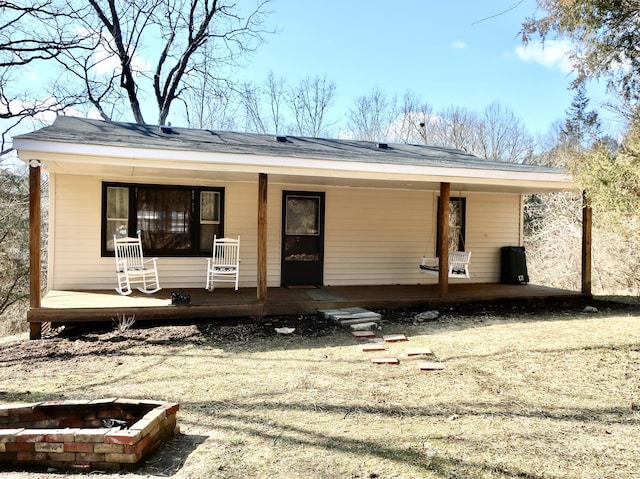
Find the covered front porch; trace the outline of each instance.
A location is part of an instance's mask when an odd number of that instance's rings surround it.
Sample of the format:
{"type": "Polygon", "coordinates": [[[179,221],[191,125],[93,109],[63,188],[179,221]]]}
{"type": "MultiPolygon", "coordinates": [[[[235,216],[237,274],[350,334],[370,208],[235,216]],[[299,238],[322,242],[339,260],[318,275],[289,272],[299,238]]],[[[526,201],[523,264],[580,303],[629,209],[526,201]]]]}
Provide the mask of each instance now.
{"type": "Polygon", "coordinates": [[[578,292],[558,289],[532,284],[523,285],[466,283],[460,284],[449,284],[449,291],[447,297],[441,297],[437,285],[332,286],[319,288],[269,288],[266,302],[259,302],[256,298],[256,288],[241,288],[237,293],[231,288],[220,288],[211,293],[203,289],[188,289],[184,291],[192,299],[188,305],[171,305],[171,289],[164,289],[152,295],[143,294],[136,291],[131,296],[120,296],[114,291],[69,291],[51,290],[43,297],[41,307],[29,309],[28,320],[32,324],[112,321],[123,315],[127,317],[135,316],[137,321],[213,321],[217,318],[234,317],[253,317],[258,319],[274,315],[314,314],[321,309],[360,307],[373,310],[381,310],[405,308],[435,308],[462,303],[511,301],[523,303],[543,301],[574,300],[591,296],[578,292]]]}

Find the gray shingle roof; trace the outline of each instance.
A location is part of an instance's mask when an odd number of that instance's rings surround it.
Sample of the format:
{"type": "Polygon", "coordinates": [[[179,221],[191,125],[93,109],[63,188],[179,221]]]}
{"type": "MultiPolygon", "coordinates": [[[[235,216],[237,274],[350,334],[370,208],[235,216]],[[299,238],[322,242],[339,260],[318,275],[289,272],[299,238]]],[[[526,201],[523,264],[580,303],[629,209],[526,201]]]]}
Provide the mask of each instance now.
{"type": "Polygon", "coordinates": [[[24,139],[122,147],[251,155],[262,155],[276,157],[364,162],[371,163],[493,170],[499,171],[557,173],[561,170],[533,165],[525,165],[487,160],[455,149],[422,145],[388,144],[386,150],[374,142],[287,136],[285,141],[278,141],[276,136],[259,134],[170,127],[170,133],[163,132],[159,126],[112,122],[66,116],[59,116],[52,125],[15,138],[24,139]]]}

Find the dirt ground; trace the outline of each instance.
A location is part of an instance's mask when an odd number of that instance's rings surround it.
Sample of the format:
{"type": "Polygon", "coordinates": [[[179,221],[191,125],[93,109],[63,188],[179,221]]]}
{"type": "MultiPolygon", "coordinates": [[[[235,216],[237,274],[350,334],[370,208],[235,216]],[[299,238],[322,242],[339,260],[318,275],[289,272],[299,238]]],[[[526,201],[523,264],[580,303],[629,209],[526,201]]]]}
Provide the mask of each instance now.
{"type": "MultiPolygon", "coordinates": [[[[270,338],[277,335],[276,328],[286,327],[295,328],[292,336],[311,337],[320,337],[333,334],[342,327],[335,322],[315,315],[269,317],[259,321],[248,318],[218,319],[214,321],[180,325],[154,324],[149,322],[137,323],[125,331],[118,331],[115,324],[107,324],[78,327],[62,327],[49,332],[44,339],[36,341],[16,340],[0,342],[0,364],[7,364],[23,360],[54,359],[78,361],[91,357],[98,362],[108,356],[117,357],[123,350],[139,345],[152,345],[225,344],[270,338]]],[[[615,313],[637,311],[640,306],[636,303],[598,299],[587,300],[583,298],[558,301],[515,302],[458,304],[438,308],[439,317],[430,321],[456,322],[461,321],[482,322],[497,319],[532,320],[547,313],[557,315],[565,314],[574,316],[589,307],[595,308],[602,313],[615,313]]],[[[203,440],[201,436],[191,434],[178,436],[164,445],[158,454],[153,454],[138,473],[151,477],[167,477],[175,474],[181,467],[186,457],[198,447],[198,442],[203,440]]],[[[382,326],[386,329],[419,322],[416,316],[427,309],[378,310],[382,317],[382,326]]],[[[0,390],[0,401],[30,400],[30,392],[26,391],[19,399],[0,390]]],[[[38,477],[59,477],[55,471],[41,472],[38,477]]],[[[30,477],[28,472],[18,474],[19,479],[30,477]]]]}
{"type": "MultiPolygon", "coordinates": [[[[284,327],[295,328],[292,336],[319,337],[331,334],[341,327],[335,322],[316,315],[266,317],[260,321],[249,318],[238,318],[220,319],[194,324],[183,323],[178,325],[157,324],[149,322],[137,323],[125,331],[119,332],[114,324],[107,324],[62,327],[51,331],[40,341],[12,341],[0,347],[0,363],[18,361],[23,358],[67,358],[91,355],[99,356],[117,354],[119,350],[143,343],[154,344],[176,344],[212,342],[240,342],[249,341],[253,338],[265,338],[278,335],[275,329],[284,327]]],[[[600,312],[613,311],[637,310],[640,305],[628,301],[622,302],[615,298],[586,300],[582,298],[556,301],[481,303],[472,303],[444,306],[438,309],[440,315],[436,321],[443,321],[466,318],[481,321],[493,318],[507,318],[516,315],[520,318],[548,313],[561,313],[574,314],[589,306],[597,308],[600,312]]],[[[416,323],[416,315],[424,311],[416,309],[378,310],[382,317],[382,325],[416,323]]]]}

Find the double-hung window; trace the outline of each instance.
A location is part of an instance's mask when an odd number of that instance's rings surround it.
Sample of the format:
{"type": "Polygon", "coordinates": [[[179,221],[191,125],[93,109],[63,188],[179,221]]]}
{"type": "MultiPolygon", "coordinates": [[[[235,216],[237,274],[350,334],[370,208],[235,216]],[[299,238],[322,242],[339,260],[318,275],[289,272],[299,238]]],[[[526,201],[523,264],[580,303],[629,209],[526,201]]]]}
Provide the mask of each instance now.
{"type": "Polygon", "coordinates": [[[224,236],[223,220],[224,216],[224,188],[214,188],[137,184],[103,183],[102,255],[107,256],[113,254],[113,237],[136,236],[140,233],[146,254],[160,256],[205,256],[211,254],[213,235],[224,236]]]}

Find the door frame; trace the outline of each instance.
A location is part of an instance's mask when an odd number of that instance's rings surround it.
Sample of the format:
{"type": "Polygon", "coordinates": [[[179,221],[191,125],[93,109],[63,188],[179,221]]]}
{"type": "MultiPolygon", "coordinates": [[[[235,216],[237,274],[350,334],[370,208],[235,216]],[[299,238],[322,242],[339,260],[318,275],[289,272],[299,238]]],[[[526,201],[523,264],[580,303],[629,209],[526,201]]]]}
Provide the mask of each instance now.
{"type": "Polygon", "coordinates": [[[325,232],[325,205],[326,197],[325,192],[315,191],[283,190],[282,193],[281,264],[281,270],[280,279],[281,287],[294,286],[314,286],[319,287],[323,286],[324,280],[324,254],[325,232]],[[287,198],[291,196],[314,198],[319,198],[317,247],[319,256],[318,261],[307,262],[303,261],[297,262],[285,261],[287,236],[286,232],[287,224],[287,198]]]}

